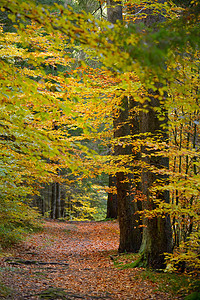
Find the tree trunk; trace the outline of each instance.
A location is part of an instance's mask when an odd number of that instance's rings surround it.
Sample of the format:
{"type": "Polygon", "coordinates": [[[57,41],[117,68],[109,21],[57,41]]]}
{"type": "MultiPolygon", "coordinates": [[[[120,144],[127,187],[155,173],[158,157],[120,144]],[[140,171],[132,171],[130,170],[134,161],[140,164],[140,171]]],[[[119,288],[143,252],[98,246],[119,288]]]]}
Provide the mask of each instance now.
{"type": "MultiPolygon", "coordinates": [[[[172,251],[172,235],[171,224],[169,215],[161,215],[163,216],[158,216],[144,219],[144,223],[143,238],[142,245],[140,250],[143,254],[145,260],[148,267],[155,269],[160,269],[165,267],[164,254],[172,251]]],[[[153,151],[143,148],[143,152],[145,155],[144,161],[147,165],[147,169],[143,170],[142,177],[142,192],[145,197],[145,201],[143,203],[143,208],[150,211],[156,208],[155,202],[153,201],[154,197],[159,200],[163,202],[169,202],[169,195],[168,191],[160,192],[152,195],[150,189],[157,179],[159,182],[168,180],[166,176],[158,175],[149,170],[148,171],[148,166],[155,166],[156,168],[169,167],[169,159],[165,157],[156,157],[153,155],[153,151]]],[[[167,117],[161,123],[156,112],[156,107],[160,107],[160,103],[157,97],[155,97],[156,93],[149,90],[148,93],[151,93],[150,103],[145,103],[148,107],[148,113],[141,112],[140,127],[140,132],[143,133],[151,132],[151,137],[156,139],[157,133],[162,134],[162,139],[167,141],[167,132],[162,127],[163,122],[164,122],[166,126],[167,121],[167,117]]],[[[165,115],[168,115],[164,111],[165,115]]]]}
{"type": "MultiPolygon", "coordinates": [[[[58,182],[54,182],[52,185],[52,192],[51,209],[51,218],[53,219],[57,219],[61,217],[61,190],[60,183],[58,182]]],[[[55,121],[53,124],[53,130],[58,130],[58,126],[55,121]]],[[[60,173],[60,171],[58,168],[57,170],[57,174],[59,177],[60,173]]],[[[56,163],[59,164],[59,162],[56,163]]]]}
{"type": "Polygon", "coordinates": [[[121,1],[119,1],[107,0],[107,17],[108,21],[114,24],[119,20],[120,21],[124,20],[123,19],[122,14],[122,5],[121,1]]]}
{"type": "MultiPolygon", "coordinates": [[[[164,268],[164,252],[172,252],[172,234],[169,214],[168,216],[145,218],[143,221],[144,224],[142,244],[140,250],[143,254],[143,258],[147,266],[156,269],[164,268]]],[[[152,152],[143,147],[142,151],[145,155],[143,161],[147,164],[147,168],[142,171],[141,178],[141,182],[136,188],[141,191],[145,199],[143,202],[143,209],[151,211],[157,207],[153,201],[153,196],[164,202],[169,202],[169,193],[166,191],[152,195],[150,189],[156,180],[168,180],[162,176],[157,176],[149,170],[148,166],[163,167],[161,166],[168,168],[169,162],[167,158],[163,157],[154,157],[152,152]]],[[[133,124],[133,129],[134,127],[141,133],[151,133],[152,138],[156,138],[156,133],[161,132],[164,141],[167,139],[166,131],[163,130],[162,125],[163,122],[160,121],[156,112],[156,108],[160,108],[160,103],[157,97],[156,93],[152,93],[149,89],[146,93],[151,94],[150,104],[149,102],[144,103],[145,109],[149,109],[147,113],[141,111],[138,123],[135,117],[132,118],[133,124]]],[[[134,22],[137,24],[142,23],[149,27],[154,26],[155,30],[158,23],[164,21],[164,17],[158,14],[155,14],[152,9],[142,9],[142,13],[146,15],[144,19],[140,17],[134,22]]],[[[129,13],[137,14],[141,10],[141,6],[134,5],[136,6],[129,8],[129,13]]],[[[135,158],[141,159],[141,155],[138,153],[135,158]]],[[[143,25],[142,27],[138,26],[138,30],[144,30],[143,25]]],[[[166,0],[158,0],[159,3],[164,3],[166,0]]],[[[164,121],[166,126],[167,120],[167,116],[164,121]]],[[[166,117],[168,112],[164,112],[166,117]]]]}
{"type": "Polygon", "coordinates": [[[56,219],[60,218],[61,216],[61,196],[60,183],[56,183],[56,219]]]}
{"type": "MultiPolygon", "coordinates": [[[[119,252],[136,252],[139,250],[141,243],[141,233],[139,228],[138,217],[135,213],[136,213],[136,204],[134,201],[134,195],[132,189],[132,182],[133,176],[127,173],[123,172],[117,172],[116,175],[117,197],[118,205],[118,210],[120,233],[120,239],[119,252]]],[[[124,142],[124,137],[130,135],[129,116],[129,112],[128,99],[129,98],[125,97],[120,104],[121,108],[117,112],[113,122],[114,130],[114,137],[118,139],[118,145],[114,147],[114,156],[127,156],[131,154],[131,147],[127,146],[123,147],[120,142],[120,137],[123,137],[122,145],[124,142]]],[[[108,0],[107,2],[108,8],[107,12],[108,16],[108,20],[114,24],[118,21],[116,20],[122,21],[122,8],[121,1],[108,0]]],[[[118,159],[121,160],[121,157],[118,159]]]]}
{"type": "Polygon", "coordinates": [[[62,185],[61,192],[61,217],[63,217],[64,219],[66,212],[66,208],[65,210],[66,202],[66,189],[64,185],[62,185]]]}
{"type": "MultiPolygon", "coordinates": [[[[139,227],[139,218],[137,214],[137,204],[134,200],[133,180],[134,180],[132,173],[118,172],[116,174],[117,190],[118,206],[118,210],[120,233],[120,239],[119,252],[136,252],[140,249],[141,241],[141,233],[139,227]]],[[[128,103],[128,99],[126,96],[121,104],[121,108],[117,114],[117,118],[114,118],[114,137],[118,139],[118,145],[114,147],[114,151],[115,155],[120,157],[119,160],[123,159],[123,156],[130,156],[131,152],[131,146],[123,146],[124,141],[125,143],[124,137],[130,135],[130,127],[128,121],[129,108],[128,103]],[[120,137],[122,137],[122,141],[120,143],[120,137]]],[[[127,169],[130,169],[130,166],[126,165],[127,169]]]]}
{"type": "Polygon", "coordinates": [[[56,218],[56,193],[57,195],[56,190],[56,183],[52,183],[52,187],[51,202],[51,218],[54,219],[56,218]]]}
{"type": "MultiPolygon", "coordinates": [[[[110,192],[108,193],[107,208],[107,214],[106,218],[108,218],[117,219],[118,215],[118,207],[117,194],[110,192]]],[[[115,188],[116,186],[116,176],[109,175],[109,188],[115,188]]]]}

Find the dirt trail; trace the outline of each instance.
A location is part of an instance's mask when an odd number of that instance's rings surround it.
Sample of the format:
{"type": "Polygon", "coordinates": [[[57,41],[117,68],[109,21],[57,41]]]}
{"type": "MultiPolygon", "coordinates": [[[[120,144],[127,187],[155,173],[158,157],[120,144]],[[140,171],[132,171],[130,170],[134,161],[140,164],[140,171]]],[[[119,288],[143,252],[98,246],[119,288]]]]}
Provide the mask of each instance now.
{"type": "Polygon", "coordinates": [[[65,222],[45,222],[44,231],[39,233],[34,234],[30,237],[21,245],[15,249],[11,256],[1,260],[0,266],[1,272],[1,280],[13,290],[13,294],[1,299],[82,299],[86,300],[99,299],[120,299],[124,300],[129,299],[170,299],[169,295],[156,291],[156,286],[152,282],[142,281],[138,275],[141,269],[130,269],[120,270],[113,266],[113,262],[109,256],[117,253],[119,237],[119,230],[117,222],[75,222],[63,223],[65,222]]]}

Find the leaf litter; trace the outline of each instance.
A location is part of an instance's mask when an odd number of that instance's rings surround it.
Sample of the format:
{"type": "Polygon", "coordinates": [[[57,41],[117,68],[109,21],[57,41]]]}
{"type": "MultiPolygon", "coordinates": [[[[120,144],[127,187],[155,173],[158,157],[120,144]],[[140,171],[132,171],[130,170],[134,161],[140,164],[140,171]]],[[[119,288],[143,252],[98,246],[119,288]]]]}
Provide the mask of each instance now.
{"type": "Polygon", "coordinates": [[[99,299],[119,299],[126,300],[131,299],[135,300],[140,299],[171,299],[169,294],[157,290],[157,285],[149,280],[141,279],[140,273],[143,272],[143,268],[125,269],[115,268],[112,258],[116,256],[119,243],[119,226],[117,221],[97,222],[67,222],[45,221],[43,232],[35,233],[28,237],[25,242],[15,247],[9,257],[0,258],[0,270],[1,282],[7,287],[9,287],[9,293],[5,294],[1,299],[70,299],[82,299],[86,300],[99,299]]]}

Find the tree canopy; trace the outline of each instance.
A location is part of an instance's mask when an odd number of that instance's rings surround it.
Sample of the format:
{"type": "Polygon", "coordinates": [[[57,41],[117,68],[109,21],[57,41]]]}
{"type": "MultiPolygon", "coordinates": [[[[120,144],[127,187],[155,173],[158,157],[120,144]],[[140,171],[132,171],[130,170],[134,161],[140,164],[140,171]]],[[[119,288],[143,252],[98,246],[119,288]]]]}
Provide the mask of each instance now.
{"type": "MultiPolygon", "coordinates": [[[[21,0],[2,0],[0,6],[3,13],[7,13],[13,25],[13,31],[6,31],[2,24],[0,35],[1,42],[0,55],[1,116],[0,133],[1,154],[0,171],[1,178],[0,223],[3,229],[10,222],[13,226],[30,222],[36,217],[35,212],[29,205],[33,195],[38,193],[43,184],[64,182],[69,188],[76,181],[85,189],[83,182],[86,178],[96,178],[102,174],[115,175],[120,173],[127,174],[132,185],[131,195],[134,194],[134,201],[141,201],[143,209],[139,213],[142,219],[164,218],[170,216],[173,232],[173,243],[174,253],[169,255],[172,265],[180,261],[187,261],[190,267],[199,266],[199,191],[200,187],[199,170],[199,51],[200,42],[199,1],[175,2],[151,1],[125,1],[123,8],[123,22],[110,23],[101,16],[97,18],[93,11],[104,8],[104,3],[95,3],[94,10],[79,11],[73,6],[56,3],[50,7],[43,3],[29,2],[21,0]],[[129,113],[126,122],[130,124],[133,117],[139,120],[140,131],[131,131],[123,136],[113,136],[113,116],[118,116],[124,98],[128,99],[129,113]],[[131,151],[117,155],[109,155],[115,147],[130,147],[131,151]],[[150,122],[147,130],[141,120],[155,115],[159,122],[150,122]],[[148,14],[155,16],[155,22],[149,27],[148,14]],[[169,201],[163,201],[162,195],[167,191],[169,195],[169,201]],[[142,189],[136,188],[135,179],[142,185],[142,189]],[[163,159],[168,159],[169,165],[163,164],[163,159]],[[145,206],[148,197],[151,201],[145,206]],[[158,103],[153,105],[152,98],[158,103]],[[157,127],[152,130],[151,125],[157,127]],[[157,20],[163,17],[162,22],[157,20]],[[149,181],[147,186],[145,180],[149,181]]],[[[101,192],[103,188],[99,186],[95,188],[101,192]]],[[[144,222],[140,226],[149,226],[144,222]]],[[[85,207],[79,202],[78,207],[85,207]]],[[[87,209],[94,209],[88,204],[87,209]]]]}

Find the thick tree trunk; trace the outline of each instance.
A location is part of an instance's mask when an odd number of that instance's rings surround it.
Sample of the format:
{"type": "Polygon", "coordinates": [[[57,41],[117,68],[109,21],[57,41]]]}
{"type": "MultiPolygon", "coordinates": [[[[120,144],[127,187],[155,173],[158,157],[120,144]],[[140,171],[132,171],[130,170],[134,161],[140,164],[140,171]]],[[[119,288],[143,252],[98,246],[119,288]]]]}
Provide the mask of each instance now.
{"type": "Polygon", "coordinates": [[[117,179],[118,199],[119,199],[118,204],[119,209],[118,212],[119,216],[120,238],[119,252],[136,252],[140,249],[141,241],[141,233],[139,227],[139,219],[137,215],[135,215],[136,210],[132,195],[132,191],[130,191],[130,184],[127,180],[127,175],[120,171],[117,175],[117,179]]]}
{"type": "MultiPolygon", "coordinates": [[[[164,216],[158,216],[144,219],[144,225],[143,238],[142,245],[140,250],[143,254],[145,260],[148,267],[151,267],[155,269],[160,269],[165,267],[164,254],[172,251],[172,235],[171,224],[169,214],[164,216]]],[[[143,151],[145,154],[144,162],[147,164],[147,168],[143,170],[142,177],[142,192],[145,197],[145,201],[143,203],[143,208],[150,211],[156,208],[156,205],[153,200],[155,198],[158,200],[165,202],[169,202],[169,195],[168,191],[160,192],[155,195],[151,193],[150,189],[156,180],[163,181],[167,180],[166,176],[157,175],[148,169],[148,166],[153,166],[157,168],[163,168],[161,167],[169,168],[169,162],[168,158],[159,156],[155,158],[153,151],[148,150],[144,148],[143,151]]],[[[160,107],[160,103],[158,99],[153,91],[149,91],[152,95],[150,103],[146,103],[148,107],[148,113],[142,112],[141,114],[140,133],[146,133],[150,131],[152,138],[156,138],[157,133],[162,134],[162,139],[165,140],[167,139],[167,135],[166,131],[162,127],[163,121],[161,122],[158,117],[156,112],[156,108],[160,107]]],[[[167,120],[167,116],[164,121],[166,126],[167,120]]]]}
{"type": "MultiPolygon", "coordinates": [[[[137,214],[137,204],[134,200],[133,179],[134,179],[132,173],[118,172],[116,174],[117,191],[118,205],[118,210],[120,233],[120,239],[119,252],[136,252],[139,250],[141,243],[141,233],[139,227],[139,218],[137,214]]],[[[131,146],[123,146],[124,141],[125,143],[124,137],[130,135],[130,126],[128,121],[129,109],[128,102],[128,98],[124,98],[121,104],[122,108],[118,110],[117,116],[114,120],[114,127],[115,131],[113,136],[118,139],[118,145],[114,149],[114,154],[119,157],[120,162],[123,158],[123,156],[131,156],[131,146]],[[122,137],[122,141],[120,143],[120,137],[122,137]]],[[[130,166],[126,165],[126,167],[130,169],[130,166]]]]}
{"type": "MultiPolygon", "coordinates": [[[[141,161],[141,156],[140,147],[136,145],[137,137],[139,133],[139,114],[138,110],[139,104],[133,97],[129,97],[129,116],[130,130],[130,134],[132,141],[133,146],[131,150],[132,154],[133,163],[134,167],[132,167],[133,177],[132,182],[133,180],[134,186],[135,194],[134,204],[135,202],[135,214],[143,209],[142,208],[142,204],[141,200],[137,200],[141,195],[141,166],[137,164],[141,161]]],[[[141,220],[138,215],[138,222],[141,226],[142,224],[142,220],[141,220]]]]}
{"type": "MultiPolygon", "coordinates": [[[[117,172],[116,175],[117,197],[118,205],[118,212],[120,232],[120,239],[119,252],[136,252],[139,250],[141,243],[141,234],[140,230],[138,226],[139,225],[138,216],[135,214],[137,209],[137,205],[134,201],[134,196],[132,186],[133,175],[123,172],[117,172]]],[[[121,103],[121,107],[114,118],[113,124],[114,128],[114,137],[118,139],[118,145],[114,149],[114,156],[120,156],[119,160],[121,160],[123,156],[127,156],[131,154],[131,147],[129,146],[123,147],[124,138],[130,134],[129,115],[129,110],[128,99],[126,96],[121,103]],[[122,137],[122,143],[120,143],[120,137],[122,137]]],[[[120,1],[107,0],[108,10],[107,9],[108,16],[108,20],[114,24],[118,21],[122,21],[122,6],[120,1]]]]}
{"type": "Polygon", "coordinates": [[[107,13],[108,21],[114,24],[119,20],[120,21],[124,20],[123,19],[122,14],[122,2],[120,1],[107,0],[107,13]]]}
{"type": "MultiPolygon", "coordinates": [[[[164,252],[172,252],[172,234],[170,220],[169,216],[157,217],[159,216],[151,218],[145,218],[143,222],[144,224],[142,244],[140,250],[143,254],[143,258],[147,266],[156,269],[164,268],[164,252]]],[[[150,189],[156,180],[167,180],[167,179],[150,171],[149,166],[168,168],[169,162],[167,158],[161,157],[154,157],[151,152],[144,148],[142,152],[146,155],[143,161],[147,164],[147,168],[142,170],[141,181],[137,187],[137,189],[141,191],[145,199],[143,202],[143,209],[151,211],[157,207],[153,201],[153,196],[164,202],[169,202],[169,193],[166,191],[152,195],[150,189]]],[[[147,91],[152,95],[150,101],[146,103],[144,107],[149,110],[148,113],[141,112],[138,123],[135,117],[132,118],[134,126],[139,133],[151,133],[153,138],[156,138],[156,133],[161,132],[164,141],[168,138],[162,127],[162,122],[160,121],[156,112],[156,108],[160,108],[160,103],[157,97],[156,93],[152,93],[152,91],[147,91]],[[140,124],[139,129],[138,124],[140,124]]],[[[164,21],[164,17],[158,14],[155,14],[152,9],[142,9],[142,13],[145,14],[145,18],[141,18],[141,16],[134,22],[137,24],[142,23],[149,27],[154,26],[155,30],[158,23],[164,21]]],[[[129,13],[137,14],[141,10],[141,6],[134,5],[136,6],[129,9],[129,13]]],[[[164,4],[165,0],[159,0],[157,2],[164,4]]],[[[140,154],[138,154],[136,159],[141,159],[140,154]]],[[[145,30],[142,26],[141,30],[145,30]]],[[[164,122],[167,122],[167,117],[164,122]]],[[[138,31],[140,28],[138,25],[138,31]]]]}

